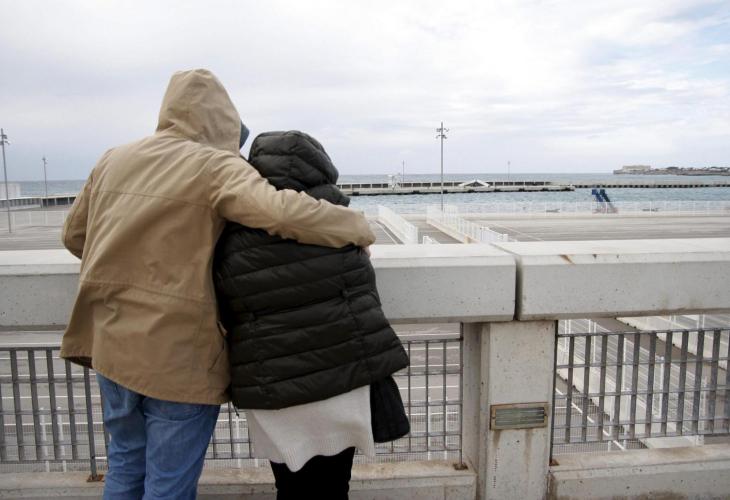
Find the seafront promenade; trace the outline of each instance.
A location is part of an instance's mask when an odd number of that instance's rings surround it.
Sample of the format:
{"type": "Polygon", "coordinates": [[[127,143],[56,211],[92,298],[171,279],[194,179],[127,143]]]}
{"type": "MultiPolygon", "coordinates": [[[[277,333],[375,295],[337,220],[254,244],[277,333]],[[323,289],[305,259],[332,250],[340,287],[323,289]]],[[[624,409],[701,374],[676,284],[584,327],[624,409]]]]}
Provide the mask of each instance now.
{"type": "MultiPolygon", "coordinates": [[[[722,213],[563,213],[497,214],[463,206],[446,206],[444,212],[398,213],[384,207],[368,217],[379,238],[372,251],[383,308],[409,351],[412,366],[396,375],[413,427],[410,436],[379,447],[376,459],[357,456],[351,498],[487,499],[520,498],[722,498],[730,489],[730,286],[730,217],[722,213]]],[[[59,226],[25,226],[0,241],[0,275],[4,285],[0,303],[0,496],[96,498],[106,463],[98,393],[92,373],[66,364],[57,358],[57,346],[78,278],[78,260],[59,247],[59,226]]],[[[249,444],[245,417],[225,406],[208,454],[200,498],[274,498],[272,477],[249,444]]]]}

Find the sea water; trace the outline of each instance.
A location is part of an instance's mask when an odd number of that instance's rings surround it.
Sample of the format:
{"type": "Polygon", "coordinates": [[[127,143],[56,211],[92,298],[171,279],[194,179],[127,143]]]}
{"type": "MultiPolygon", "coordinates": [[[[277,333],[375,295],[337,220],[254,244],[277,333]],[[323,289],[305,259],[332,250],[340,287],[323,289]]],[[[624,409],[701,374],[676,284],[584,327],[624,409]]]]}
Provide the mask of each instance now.
{"type": "MultiPolygon", "coordinates": [[[[595,182],[596,183],[621,182],[656,182],[661,181],[711,183],[715,181],[729,181],[727,176],[677,176],[590,174],[559,173],[547,174],[513,174],[508,177],[504,174],[468,174],[444,174],[444,181],[464,181],[479,179],[488,182],[500,180],[519,181],[544,181],[562,184],[595,182]]],[[[709,187],[707,188],[610,188],[606,190],[611,200],[616,202],[633,201],[712,201],[717,200],[730,201],[730,188],[722,187],[709,187]]],[[[444,194],[444,200],[449,204],[528,201],[543,202],[587,202],[593,200],[590,189],[577,189],[573,191],[547,192],[502,192],[462,193],[444,194]]],[[[416,195],[396,195],[352,196],[350,207],[368,210],[380,204],[395,207],[411,204],[439,204],[440,194],[420,194],[416,195]]],[[[64,181],[48,181],[48,195],[76,193],[83,187],[84,180],[66,180],[64,181]]],[[[383,183],[389,180],[387,175],[377,174],[375,175],[341,175],[338,182],[343,183],[383,183]]],[[[21,195],[26,196],[43,196],[45,192],[44,181],[21,181],[21,195]]],[[[440,174],[405,174],[405,182],[439,182],[440,174]]]]}

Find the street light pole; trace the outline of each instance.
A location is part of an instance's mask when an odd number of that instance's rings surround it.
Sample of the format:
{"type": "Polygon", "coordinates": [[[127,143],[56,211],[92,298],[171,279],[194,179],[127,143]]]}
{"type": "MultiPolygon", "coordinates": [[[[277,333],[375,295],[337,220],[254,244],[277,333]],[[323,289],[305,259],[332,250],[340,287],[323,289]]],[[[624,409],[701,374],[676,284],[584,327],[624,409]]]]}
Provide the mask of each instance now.
{"type": "Polygon", "coordinates": [[[47,177],[47,160],[45,156],[42,158],[44,169],[44,176],[45,194],[44,203],[43,201],[42,206],[44,204],[48,205],[48,198],[47,177]]]}
{"type": "Polygon", "coordinates": [[[2,150],[4,177],[5,192],[7,216],[8,220],[8,232],[12,233],[11,220],[10,205],[9,188],[7,176],[6,162],[5,151],[5,145],[10,143],[7,140],[7,135],[4,134],[4,130],[0,127],[0,143],[2,150]]]}
{"type": "Polygon", "coordinates": [[[443,164],[443,141],[448,138],[444,133],[449,131],[449,129],[445,129],[442,121],[440,128],[435,130],[439,133],[435,138],[440,138],[441,158],[440,164],[441,168],[441,210],[443,213],[444,207],[444,198],[443,200],[444,192],[443,164]]]}

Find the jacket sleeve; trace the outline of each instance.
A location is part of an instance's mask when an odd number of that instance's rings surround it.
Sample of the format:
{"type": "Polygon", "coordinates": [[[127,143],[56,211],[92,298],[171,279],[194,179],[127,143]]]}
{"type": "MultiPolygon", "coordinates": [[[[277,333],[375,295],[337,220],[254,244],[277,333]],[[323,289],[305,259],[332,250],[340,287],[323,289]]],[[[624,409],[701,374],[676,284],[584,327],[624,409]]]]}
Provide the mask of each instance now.
{"type": "Polygon", "coordinates": [[[65,247],[74,255],[80,259],[82,257],[86,236],[86,232],[89,204],[89,200],[93,179],[93,170],[75,200],[65,221],[62,233],[62,240],[65,247]]]}
{"type": "Polygon", "coordinates": [[[321,245],[337,248],[352,244],[366,247],[374,242],[375,238],[365,217],[362,213],[321,200],[317,200],[305,194],[288,189],[277,190],[249,164],[241,158],[228,157],[209,161],[206,167],[211,177],[211,205],[220,217],[251,227],[263,229],[270,234],[297,240],[301,243],[321,245]]]}

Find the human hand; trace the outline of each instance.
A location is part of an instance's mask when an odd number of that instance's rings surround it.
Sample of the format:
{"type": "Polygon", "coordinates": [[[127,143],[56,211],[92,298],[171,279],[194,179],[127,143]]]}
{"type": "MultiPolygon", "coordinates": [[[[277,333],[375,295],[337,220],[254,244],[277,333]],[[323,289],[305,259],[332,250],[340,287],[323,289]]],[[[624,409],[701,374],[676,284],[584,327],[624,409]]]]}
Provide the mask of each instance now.
{"type": "Polygon", "coordinates": [[[368,256],[368,257],[372,257],[371,256],[370,246],[365,246],[367,247],[362,247],[364,251],[368,256]]]}

